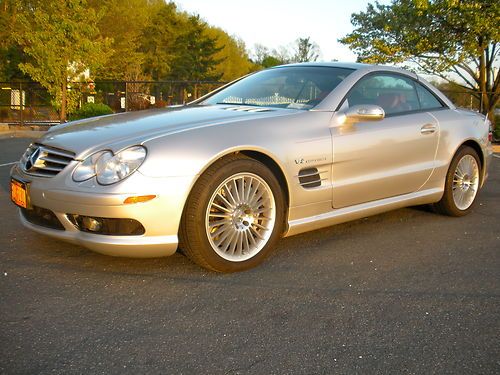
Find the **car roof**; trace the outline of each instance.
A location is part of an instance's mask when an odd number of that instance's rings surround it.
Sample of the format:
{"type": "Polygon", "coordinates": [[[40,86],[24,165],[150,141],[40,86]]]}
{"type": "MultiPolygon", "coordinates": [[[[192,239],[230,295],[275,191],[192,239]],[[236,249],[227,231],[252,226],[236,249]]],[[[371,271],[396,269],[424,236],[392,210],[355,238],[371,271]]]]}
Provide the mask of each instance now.
{"type": "Polygon", "coordinates": [[[280,65],[272,68],[289,67],[302,67],[307,66],[326,67],[330,67],[345,68],[350,69],[357,70],[373,66],[373,65],[361,63],[343,62],[305,62],[301,63],[295,63],[280,65]]]}
{"type": "Polygon", "coordinates": [[[362,63],[344,62],[307,62],[303,63],[295,63],[276,66],[270,69],[284,67],[331,67],[349,69],[363,71],[392,71],[401,73],[412,77],[418,79],[416,74],[412,72],[396,67],[392,66],[369,64],[362,63]]]}

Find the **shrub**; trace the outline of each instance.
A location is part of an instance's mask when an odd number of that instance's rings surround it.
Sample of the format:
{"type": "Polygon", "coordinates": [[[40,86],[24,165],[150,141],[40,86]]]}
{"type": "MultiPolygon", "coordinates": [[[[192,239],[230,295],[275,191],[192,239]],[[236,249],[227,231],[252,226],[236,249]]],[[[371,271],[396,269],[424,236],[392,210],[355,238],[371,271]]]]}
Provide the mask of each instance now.
{"type": "Polygon", "coordinates": [[[156,108],[164,108],[168,106],[168,103],[166,101],[159,99],[161,100],[157,100],[154,106],[156,108]]]}
{"type": "Polygon", "coordinates": [[[147,109],[151,107],[151,104],[148,98],[143,94],[132,93],[128,95],[127,102],[128,100],[127,106],[128,110],[133,111],[142,110],[147,109]]]}
{"type": "Polygon", "coordinates": [[[100,103],[85,103],[81,108],[72,113],[70,119],[75,120],[105,115],[114,113],[113,111],[108,105],[100,103]]]}
{"type": "Polygon", "coordinates": [[[9,110],[4,108],[2,109],[0,109],[0,122],[7,120],[9,116],[9,110]]]}
{"type": "Polygon", "coordinates": [[[499,142],[500,140],[500,115],[496,115],[495,118],[494,130],[493,137],[495,141],[499,142]]]}

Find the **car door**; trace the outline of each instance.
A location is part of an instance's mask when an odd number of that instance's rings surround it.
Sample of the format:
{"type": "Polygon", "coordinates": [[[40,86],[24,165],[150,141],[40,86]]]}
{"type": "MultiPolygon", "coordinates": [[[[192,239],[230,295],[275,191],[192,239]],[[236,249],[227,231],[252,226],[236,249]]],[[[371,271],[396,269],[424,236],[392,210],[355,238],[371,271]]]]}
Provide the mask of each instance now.
{"type": "MultiPolygon", "coordinates": [[[[374,104],[384,108],[385,116],[382,120],[370,122],[360,122],[353,124],[340,124],[331,128],[333,140],[333,162],[332,166],[333,188],[333,208],[339,208],[415,192],[425,183],[432,173],[439,136],[438,124],[434,117],[421,108],[414,82],[411,78],[395,73],[376,72],[368,74],[360,79],[349,92],[341,108],[346,109],[352,105],[374,104]]],[[[342,115],[340,111],[336,116],[342,115]]]]}

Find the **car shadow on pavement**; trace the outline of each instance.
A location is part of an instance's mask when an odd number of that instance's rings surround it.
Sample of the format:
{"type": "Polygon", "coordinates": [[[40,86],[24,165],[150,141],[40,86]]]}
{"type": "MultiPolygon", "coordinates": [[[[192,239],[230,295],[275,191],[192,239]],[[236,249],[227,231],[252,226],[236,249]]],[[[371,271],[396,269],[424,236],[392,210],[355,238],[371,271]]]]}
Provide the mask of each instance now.
{"type": "MultiPolygon", "coordinates": [[[[202,275],[220,276],[221,274],[205,270],[193,263],[179,251],[170,257],[154,258],[127,258],[115,257],[99,254],[80,246],[53,239],[27,230],[17,241],[16,247],[23,253],[20,260],[33,264],[37,263],[41,266],[71,272],[78,271],[83,272],[115,274],[133,276],[153,276],[170,277],[181,276],[195,279],[202,275]]],[[[400,224],[427,215],[431,218],[438,215],[429,212],[427,208],[420,207],[416,210],[411,208],[403,209],[326,228],[282,239],[269,258],[255,269],[263,271],[267,268],[283,267],[287,268],[299,266],[317,251],[321,253],[332,244],[335,248],[332,257],[344,256],[349,253],[349,247],[344,244],[352,238],[361,234],[368,236],[372,233],[376,233],[381,225],[386,226],[396,223],[400,224]]],[[[252,270],[247,272],[261,272],[252,270]]]]}

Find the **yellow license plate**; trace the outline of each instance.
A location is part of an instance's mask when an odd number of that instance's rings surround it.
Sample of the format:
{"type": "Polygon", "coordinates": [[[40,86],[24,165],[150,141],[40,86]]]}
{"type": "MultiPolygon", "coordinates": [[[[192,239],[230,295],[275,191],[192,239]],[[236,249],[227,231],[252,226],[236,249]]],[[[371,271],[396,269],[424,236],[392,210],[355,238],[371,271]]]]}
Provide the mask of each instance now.
{"type": "Polygon", "coordinates": [[[27,194],[26,184],[23,183],[19,181],[12,179],[10,184],[11,188],[11,200],[17,205],[23,208],[27,208],[28,195],[27,194]]]}

